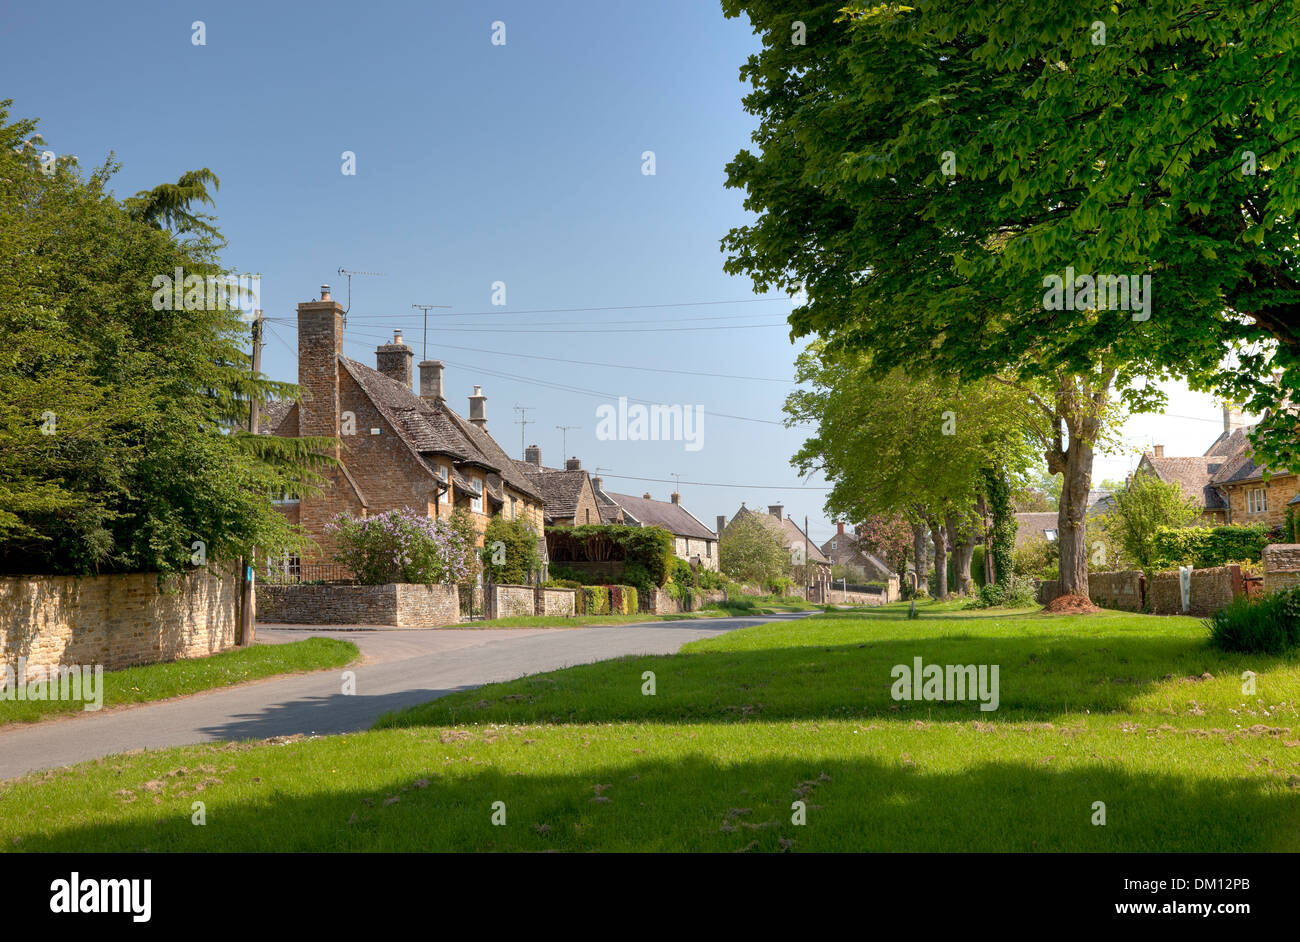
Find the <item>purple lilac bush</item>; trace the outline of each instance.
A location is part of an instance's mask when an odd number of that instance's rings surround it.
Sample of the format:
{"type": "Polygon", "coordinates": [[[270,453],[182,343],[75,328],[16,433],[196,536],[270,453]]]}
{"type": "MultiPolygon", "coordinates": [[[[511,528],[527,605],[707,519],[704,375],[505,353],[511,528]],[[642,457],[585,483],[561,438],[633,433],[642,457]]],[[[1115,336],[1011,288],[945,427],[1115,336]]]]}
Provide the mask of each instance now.
{"type": "Polygon", "coordinates": [[[364,518],[341,513],[325,528],[336,536],[339,548],[333,558],[349,567],[363,584],[412,583],[457,583],[469,576],[472,553],[465,533],[444,520],[430,518],[407,507],[364,518]]]}

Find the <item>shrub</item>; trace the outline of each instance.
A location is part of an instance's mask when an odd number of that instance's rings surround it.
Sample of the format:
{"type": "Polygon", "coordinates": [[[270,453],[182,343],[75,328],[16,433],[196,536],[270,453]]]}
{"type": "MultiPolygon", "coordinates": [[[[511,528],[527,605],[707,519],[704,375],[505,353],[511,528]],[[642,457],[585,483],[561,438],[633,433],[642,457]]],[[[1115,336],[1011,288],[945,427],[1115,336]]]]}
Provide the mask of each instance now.
{"type": "Polygon", "coordinates": [[[1036,603],[1036,587],[1033,580],[1025,576],[1015,575],[1012,580],[1009,589],[1005,589],[999,584],[981,586],[977,595],[964,605],[962,609],[979,609],[995,607],[1025,607],[1036,603]]]}
{"type": "Polygon", "coordinates": [[[498,513],[491,520],[485,529],[484,544],[481,554],[485,578],[497,584],[527,584],[541,565],[537,549],[537,535],[525,519],[518,517],[508,521],[498,513]]]}
{"type": "Polygon", "coordinates": [[[1209,631],[1211,644],[1224,651],[1263,654],[1281,654],[1300,646],[1300,586],[1257,599],[1246,596],[1239,597],[1204,622],[1209,631]]]}
{"type": "Polygon", "coordinates": [[[1172,570],[1184,565],[1206,568],[1221,566],[1240,559],[1261,561],[1263,548],[1268,542],[1267,529],[1261,524],[1247,525],[1229,525],[1216,527],[1162,528],[1157,530],[1153,538],[1152,566],[1157,570],[1172,570]]]}
{"type": "Polygon", "coordinates": [[[1033,537],[1027,539],[1013,550],[1013,571],[1016,576],[1038,578],[1055,578],[1054,572],[1059,566],[1059,546],[1040,537],[1033,537]]]}
{"type": "Polygon", "coordinates": [[[582,604],[581,613],[591,615],[608,614],[610,601],[608,588],[602,586],[584,586],[579,594],[582,604]]]}
{"type": "Polygon", "coordinates": [[[623,561],[626,567],[639,564],[648,576],[648,582],[658,587],[667,581],[674,559],[674,539],[671,533],[661,527],[644,527],[618,524],[594,525],[549,527],[546,532],[552,558],[562,564],[567,561],[623,561]]]}
{"type": "Polygon", "coordinates": [[[468,542],[465,534],[450,522],[421,515],[408,507],[365,518],[355,518],[345,514],[338,515],[325,529],[335,534],[339,547],[334,558],[350,568],[362,584],[413,583],[456,583],[469,573],[473,544],[468,542]]]}

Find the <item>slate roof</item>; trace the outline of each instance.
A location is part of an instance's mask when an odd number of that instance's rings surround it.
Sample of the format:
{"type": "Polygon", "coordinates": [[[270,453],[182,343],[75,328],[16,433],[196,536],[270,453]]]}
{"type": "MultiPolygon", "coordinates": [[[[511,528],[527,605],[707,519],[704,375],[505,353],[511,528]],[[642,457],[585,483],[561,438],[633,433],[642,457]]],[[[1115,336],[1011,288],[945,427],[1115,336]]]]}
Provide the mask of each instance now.
{"type": "Polygon", "coordinates": [[[527,476],[541,493],[545,502],[545,514],[548,519],[570,518],[575,517],[584,482],[587,480],[587,471],[581,469],[573,470],[564,470],[539,468],[531,463],[514,459],[513,464],[520,473],[527,476]]]}
{"type": "Polygon", "coordinates": [[[297,404],[291,400],[273,400],[263,404],[259,414],[258,433],[267,435],[274,434],[297,404]]]}
{"type": "Polygon", "coordinates": [[[1209,455],[1190,457],[1157,457],[1150,452],[1143,455],[1143,461],[1163,482],[1179,484],[1185,494],[1208,510],[1222,509],[1226,506],[1222,497],[1215,488],[1216,476],[1226,466],[1224,457],[1217,455],[1209,455]]]}
{"type": "Polygon", "coordinates": [[[717,540],[717,535],[679,504],[605,491],[607,495],[621,506],[626,517],[630,515],[636,522],[644,526],[660,526],[677,536],[696,539],[717,540]]]}
{"type": "Polygon", "coordinates": [[[1049,512],[1019,512],[1015,514],[1018,526],[1016,540],[1016,548],[1020,547],[1032,539],[1046,539],[1045,531],[1058,529],[1058,514],[1054,511],[1049,512]]]}
{"type": "MultiPolygon", "coordinates": [[[[436,468],[425,459],[434,456],[449,456],[456,465],[478,467],[485,471],[488,497],[500,504],[504,499],[502,480],[524,494],[539,500],[543,497],[536,485],[516,468],[514,462],[500,447],[490,435],[449,408],[445,401],[436,403],[422,398],[402,383],[360,362],[340,355],[339,363],[354,380],[431,475],[437,475],[436,468]]],[[[454,479],[458,488],[475,491],[468,476],[454,468],[454,479]]],[[[275,416],[283,409],[282,421],[294,404],[277,403],[267,404],[275,407],[275,416]]],[[[268,429],[273,418],[269,414],[261,426],[268,429]]]]}

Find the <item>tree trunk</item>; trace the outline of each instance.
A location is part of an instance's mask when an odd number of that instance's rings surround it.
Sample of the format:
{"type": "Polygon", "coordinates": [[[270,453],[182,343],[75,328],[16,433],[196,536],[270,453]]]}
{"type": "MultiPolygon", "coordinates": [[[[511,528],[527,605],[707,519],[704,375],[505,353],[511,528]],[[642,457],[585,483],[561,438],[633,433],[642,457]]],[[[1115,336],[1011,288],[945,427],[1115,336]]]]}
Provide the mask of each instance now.
{"type": "Polygon", "coordinates": [[[954,565],[955,591],[958,595],[965,596],[971,593],[971,566],[975,543],[969,521],[960,516],[950,515],[946,519],[948,542],[951,547],[954,565]]]}
{"type": "Polygon", "coordinates": [[[1089,598],[1088,563],[1085,522],[1088,497],[1090,491],[1094,449],[1086,443],[1072,442],[1066,453],[1063,469],[1063,484],[1058,513],[1058,529],[1060,588],[1061,594],[1073,594],[1089,598]]]}
{"type": "Polygon", "coordinates": [[[917,592],[923,594],[928,594],[928,584],[926,558],[927,534],[925,525],[921,523],[912,523],[914,563],[917,580],[917,592]]]}
{"type": "Polygon", "coordinates": [[[943,524],[937,518],[930,520],[930,528],[934,546],[935,584],[934,598],[942,600],[948,596],[947,574],[947,559],[948,555],[947,540],[947,534],[943,524]]]}

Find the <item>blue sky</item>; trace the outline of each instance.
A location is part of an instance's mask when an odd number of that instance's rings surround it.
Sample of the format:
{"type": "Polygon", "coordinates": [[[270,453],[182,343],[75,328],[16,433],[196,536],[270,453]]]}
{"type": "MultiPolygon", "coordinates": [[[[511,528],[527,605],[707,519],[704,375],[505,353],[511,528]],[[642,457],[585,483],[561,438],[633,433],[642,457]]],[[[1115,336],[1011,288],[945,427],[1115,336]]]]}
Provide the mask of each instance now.
{"type": "MultiPolygon", "coordinates": [[[[758,300],[748,281],[723,274],[719,238],[746,219],[741,193],[723,188],[725,164],[748,142],[753,120],[742,111],[738,69],[757,42],[744,20],[727,20],[710,0],[368,3],[83,3],[8,5],[0,38],[0,97],[14,98],[13,115],[39,118],[48,148],[95,167],[112,152],[123,164],[113,188],[124,196],[204,166],[222,179],[215,212],[228,242],[227,265],[262,274],[262,305],[270,324],[263,369],[275,378],[296,379],[294,309],[327,282],[346,300],[340,267],[386,274],[353,279],[346,353],[373,366],[374,348],[400,329],[421,358],[421,318],[413,303],[450,305],[430,314],[429,355],[447,363],[446,393],[462,412],[475,383],[488,397],[489,428],[512,455],[521,451],[516,405],[529,407],[526,437],[552,466],[561,463],[561,425],[569,425],[567,452],[604,471],[607,488],[665,499],[674,485],[615,477],[680,478],[684,505],[707,523],[740,507],[780,502],[821,541],[833,530],[821,511],[823,480],[801,481],[787,462],[803,436],[777,424],[796,352],[783,321],[788,299],[758,300]],[[682,442],[597,441],[596,408],[618,396],[704,408],[703,448],[689,452],[682,442]],[[756,380],[637,371],[627,366],[760,377],[756,380]],[[505,282],[507,306],[492,306],[492,283],[505,282]],[[656,175],[642,174],[642,152],[655,151],[656,175]],[[341,173],[343,151],[356,154],[356,175],[341,173]],[[505,23],[505,46],[490,42],[496,21],[505,23]],[[193,22],[203,21],[206,45],[193,45],[193,22]]],[[[1130,445],[1163,441],[1169,454],[1200,453],[1216,433],[1214,402],[1177,388],[1169,411],[1187,419],[1136,419],[1125,431],[1130,445]]],[[[1101,458],[1096,476],[1122,476],[1133,458],[1101,458]]]]}

